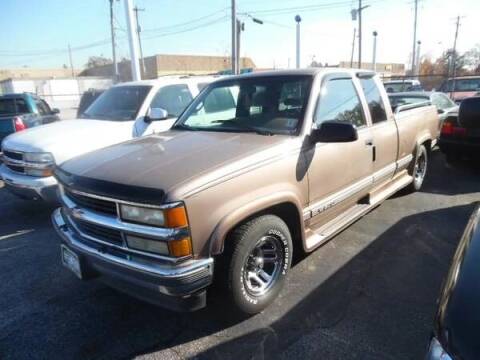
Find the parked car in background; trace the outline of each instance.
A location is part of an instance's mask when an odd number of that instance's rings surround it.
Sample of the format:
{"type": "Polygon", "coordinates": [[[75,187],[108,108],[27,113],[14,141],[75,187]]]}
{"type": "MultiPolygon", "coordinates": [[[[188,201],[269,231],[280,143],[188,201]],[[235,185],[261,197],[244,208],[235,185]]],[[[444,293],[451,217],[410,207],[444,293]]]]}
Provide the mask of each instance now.
{"type": "Polygon", "coordinates": [[[101,149],[65,162],[54,171],[59,181],[63,207],[53,213],[53,223],[62,241],[61,250],[63,263],[79,277],[85,279],[101,276],[110,285],[148,301],[176,310],[194,310],[205,306],[207,288],[215,277],[227,290],[232,301],[227,307],[251,314],[260,312],[277,298],[289,270],[294,250],[312,251],[396,192],[407,187],[412,191],[420,190],[426,174],[431,145],[438,133],[438,115],[434,106],[422,104],[405,105],[393,113],[381,81],[373,72],[336,68],[262,72],[228,78],[211,83],[187,108],[169,131],[101,149]]]}
{"type": "Polygon", "coordinates": [[[61,120],[58,118],[59,109],[51,109],[49,105],[41,98],[31,93],[18,93],[16,94],[8,94],[0,96],[0,142],[7,136],[13,133],[37,126],[54,122],[61,120]]]}
{"type": "Polygon", "coordinates": [[[94,89],[92,88],[83,93],[81,97],[77,111],[77,118],[81,117],[81,116],[85,111],[105,90],[101,89],[94,89]]]}
{"type": "Polygon", "coordinates": [[[56,201],[57,180],[52,176],[54,167],[66,160],[87,152],[137,137],[167,130],[171,127],[177,117],[206,84],[214,80],[214,77],[199,77],[175,76],[120,84],[112,87],[100,95],[82,114],[79,119],[70,120],[31,129],[5,138],[2,145],[4,163],[0,168],[0,175],[7,189],[25,199],[42,199],[48,201],[56,201]]]}
{"type": "Polygon", "coordinates": [[[470,97],[462,101],[459,108],[458,113],[451,113],[444,121],[442,126],[438,144],[441,150],[447,157],[448,161],[453,161],[462,157],[479,158],[480,150],[480,97],[470,97]]]}
{"type": "Polygon", "coordinates": [[[480,206],[477,206],[470,219],[456,250],[450,269],[439,298],[433,333],[431,339],[426,360],[475,360],[480,359],[480,342],[478,338],[478,333],[480,321],[480,272],[479,268],[480,258],[480,206]]]}
{"type": "Polygon", "coordinates": [[[439,91],[446,93],[451,99],[457,103],[459,103],[464,99],[473,96],[480,91],[480,76],[465,76],[463,77],[459,77],[451,78],[445,81],[444,82],[439,89],[439,91]]]}
{"type": "Polygon", "coordinates": [[[402,80],[392,80],[384,81],[383,83],[388,94],[389,93],[407,92],[414,91],[423,91],[422,85],[421,84],[419,80],[411,79],[404,79],[402,80]]]}
{"type": "Polygon", "coordinates": [[[439,116],[439,131],[444,121],[448,116],[450,116],[458,111],[458,105],[453,102],[446,94],[437,92],[406,92],[402,93],[389,94],[389,98],[391,105],[394,110],[399,106],[404,105],[417,103],[426,101],[431,102],[432,105],[436,106],[439,116]]]}

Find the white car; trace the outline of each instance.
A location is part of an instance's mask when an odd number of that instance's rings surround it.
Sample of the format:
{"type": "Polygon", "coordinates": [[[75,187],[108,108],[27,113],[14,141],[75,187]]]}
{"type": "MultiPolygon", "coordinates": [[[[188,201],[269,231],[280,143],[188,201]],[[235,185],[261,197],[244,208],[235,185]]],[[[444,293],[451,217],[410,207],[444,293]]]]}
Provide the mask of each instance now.
{"type": "Polygon", "coordinates": [[[212,76],[193,77],[187,76],[171,76],[158,79],[124,83],[113,86],[96,99],[78,119],[59,122],[29,129],[10,135],[2,141],[3,163],[0,168],[0,175],[7,188],[21,197],[29,199],[42,199],[49,202],[56,201],[57,182],[53,175],[55,165],[82,154],[137,137],[168,130],[173,124],[178,116],[197,94],[207,85],[217,78],[212,76]]]}

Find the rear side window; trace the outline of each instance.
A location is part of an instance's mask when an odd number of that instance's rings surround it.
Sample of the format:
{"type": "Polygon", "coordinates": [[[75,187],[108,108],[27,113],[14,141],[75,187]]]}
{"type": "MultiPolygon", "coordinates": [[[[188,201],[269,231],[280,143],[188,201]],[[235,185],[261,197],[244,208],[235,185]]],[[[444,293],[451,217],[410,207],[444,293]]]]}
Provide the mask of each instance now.
{"type": "Polygon", "coordinates": [[[231,92],[229,88],[224,87],[220,88],[217,88],[212,91],[209,97],[205,98],[204,107],[206,113],[211,113],[230,110],[236,106],[234,99],[231,92]]]}
{"type": "Polygon", "coordinates": [[[21,114],[30,112],[29,108],[24,98],[17,98],[16,101],[17,113],[21,114]]]}
{"type": "Polygon", "coordinates": [[[444,94],[436,93],[437,94],[432,94],[431,99],[432,103],[439,109],[443,109],[442,110],[450,108],[455,106],[455,103],[452,101],[446,96],[444,94]]]}
{"type": "Polygon", "coordinates": [[[7,98],[9,99],[0,99],[0,115],[4,115],[15,114],[16,112],[15,103],[15,99],[11,98],[7,98]]]}
{"type": "Polygon", "coordinates": [[[387,117],[383,100],[379,89],[376,83],[373,78],[361,78],[360,81],[363,90],[368,103],[373,125],[387,120],[387,117]]]}
{"type": "Polygon", "coordinates": [[[331,79],[323,86],[317,106],[315,114],[315,124],[319,127],[323,121],[339,121],[348,122],[358,127],[365,126],[366,122],[358,94],[351,79],[344,78],[340,79],[331,79]]]}
{"type": "Polygon", "coordinates": [[[50,110],[48,106],[44,101],[40,99],[36,99],[35,101],[39,114],[43,116],[46,115],[50,114],[50,110]]]}
{"type": "Polygon", "coordinates": [[[151,106],[153,108],[162,108],[166,110],[170,116],[178,117],[181,113],[190,103],[193,99],[192,95],[187,85],[169,85],[164,87],[163,87],[158,91],[153,100],[151,106]]]}

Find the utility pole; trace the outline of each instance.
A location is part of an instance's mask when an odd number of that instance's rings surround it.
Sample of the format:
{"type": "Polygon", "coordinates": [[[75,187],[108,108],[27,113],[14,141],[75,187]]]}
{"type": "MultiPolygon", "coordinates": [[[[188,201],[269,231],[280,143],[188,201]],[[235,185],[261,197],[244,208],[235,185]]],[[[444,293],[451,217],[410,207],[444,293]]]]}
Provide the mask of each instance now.
{"type": "Polygon", "coordinates": [[[359,0],[359,2],[358,9],[354,9],[351,11],[352,19],[354,22],[357,18],[357,14],[358,16],[358,52],[359,50],[358,57],[358,68],[362,68],[362,14],[363,10],[369,7],[371,5],[368,5],[362,6],[362,0],[359,0]]]}
{"type": "Polygon", "coordinates": [[[144,60],[142,46],[140,32],[141,34],[141,27],[139,22],[138,13],[140,11],[145,11],[145,9],[138,8],[136,5],[134,8],[135,16],[137,27],[137,35],[140,53],[141,68],[142,72],[142,77],[144,78],[146,74],[146,70],[144,60]]]}
{"type": "Polygon", "coordinates": [[[377,41],[377,37],[378,33],[379,32],[375,31],[373,33],[373,52],[372,65],[373,71],[377,72],[376,71],[376,59],[377,41]]]}
{"type": "Polygon", "coordinates": [[[350,63],[350,68],[353,68],[354,52],[355,48],[356,36],[356,27],[354,27],[353,37],[352,44],[351,56],[350,63]]]}
{"type": "Polygon", "coordinates": [[[358,59],[358,68],[362,69],[362,0],[359,0],[359,26],[359,39],[358,52],[359,50],[358,59]]]}
{"type": "Polygon", "coordinates": [[[241,56],[240,52],[241,44],[241,32],[244,31],[245,27],[245,23],[238,19],[237,18],[236,31],[236,38],[237,42],[236,49],[236,68],[239,74],[241,71],[241,56]]]}
{"type": "Polygon", "coordinates": [[[457,16],[456,24],[456,28],[454,41],[452,57],[452,62],[453,70],[452,68],[453,79],[452,90],[451,95],[455,91],[455,87],[456,67],[456,63],[457,59],[456,52],[457,43],[458,35],[460,24],[460,16],[457,16]]]}
{"type": "Polygon", "coordinates": [[[231,27],[232,25],[231,34],[231,47],[232,45],[231,54],[231,60],[232,74],[236,75],[238,73],[236,55],[237,57],[237,42],[236,38],[237,34],[237,26],[236,5],[236,0],[231,0],[231,27]]]}
{"type": "Polygon", "coordinates": [[[302,19],[301,19],[300,15],[296,15],[295,18],[296,24],[297,22],[296,29],[296,68],[299,69],[300,67],[300,23],[302,19]]]}
{"type": "Polygon", "coordinates": [[[417,54],[416,63],[416,72],[417,78],[420,74],[421,68],[421,62],[420,64],[421,56],[421,40],[417,41],[417,45],[416,56],[417,54]]]}
{"type": "Polygon", "coordinates": [[[413,77],[415,74],[416,63],[416,59],[417,33],[417,24],[418,4],[418,0],[415,0],[414,20],[414,34],[413,39],[412,58],[412,67],[411,69],[413,77]]]}
{"type": "Polygon", "coordinates": [[[124,0],[124,4],[126,13],[127,27],[127,31],[129,42],[131,64],[132,80],[135,81],[141,80],[141,75],[139,63],[139,49],[137,39],[135,35],[135,31],[136,27],[135,24],[135,20],[133,12],[132,0],[124,0]]]}
{"type": "Polygon", "coordinates": [[[68,46],[69,60],[71,69],[72,77],[75,78],[74,68],[73,65],[72,54],[70,44],[68,44],[68,46]]]}
{"type": "Polygon", "coordinates": [[[113,81],[115,84],[118,80],[118,67],[116,59],[116,53],[115,32],[114,24],[113,11],[113,1],[115,0],[110,0],[110,20],[111,34],[112,50],[113,70],[113,81]]]}

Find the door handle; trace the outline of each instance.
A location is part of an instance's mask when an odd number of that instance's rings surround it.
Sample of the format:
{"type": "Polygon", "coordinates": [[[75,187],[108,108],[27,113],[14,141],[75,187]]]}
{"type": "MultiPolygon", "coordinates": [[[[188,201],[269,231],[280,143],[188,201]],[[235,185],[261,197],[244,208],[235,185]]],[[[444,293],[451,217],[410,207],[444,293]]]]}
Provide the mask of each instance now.
{"type": "Polygon", "coordinates": [[[368,146],[373,146],[373,144],[374,144],[372,139],[367,139],[369,140],[365,140],[365,145],[368,146]]]}

